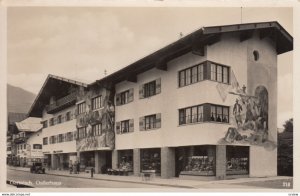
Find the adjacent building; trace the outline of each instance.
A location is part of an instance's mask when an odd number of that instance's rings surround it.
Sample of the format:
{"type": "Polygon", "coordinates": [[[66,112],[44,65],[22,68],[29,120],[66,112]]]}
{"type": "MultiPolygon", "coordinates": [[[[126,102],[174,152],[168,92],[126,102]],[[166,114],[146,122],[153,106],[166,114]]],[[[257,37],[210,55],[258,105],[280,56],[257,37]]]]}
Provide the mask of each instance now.
{"type": "Polygon", "coordinates": [[[109,169],[123,169],[135,175],[151,171],[164,178],[178,177],[182,178],[213,179],[248,177],[277,176],[277,170],[277,55],[293,50],[293,39],[278,22],[264,22],[223,26],[204,27],[94,83],[88,85],[83,83],[51,75],[47,79],[29,112],[30,116],[42,118],[43,126],[43,152],[52,168],[66,169],[69,162],[79,161],[82,168],[95,167],[96,173],[104,173],[109,169]]]}

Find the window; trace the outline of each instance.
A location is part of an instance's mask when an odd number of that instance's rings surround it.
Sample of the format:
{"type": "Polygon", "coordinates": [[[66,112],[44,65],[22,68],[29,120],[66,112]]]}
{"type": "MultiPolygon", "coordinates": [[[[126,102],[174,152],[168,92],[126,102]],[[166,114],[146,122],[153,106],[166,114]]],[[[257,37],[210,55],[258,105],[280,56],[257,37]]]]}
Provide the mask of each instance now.
{"type": "Polygon", "coordinates": [[[78,128],[78,135],[79,139],[85,138],[87,135],[86,131],[86,127],[80,127],[82,128],[78,128]]]}
{"type": "Polygon", "coordinates": [[[253,50],[253,56],[255,61],[258,61],[259,57],[259,52],[255,50],[254,52],[253,50]]]}
{"type": "Polygon", "coordinates": [[[65,120],[68,121],[71,119],[71,115],[70,112],[67,112],[66,115],[65,120]]]}
{"type": "Polygon", "coordinates": [[[98,109],[102,107],[102,96],[97,96],[99,97],[92,98],[92,110],[98,109]]]}
{"type": "Polygon", "coordinates": [[[186,86],[190,84],[196,83],[203,80],[204,78],[203,64],[199,64],[199,65],[194,66],[186,69],[179,72],[179,87],[186,86]]]}
{"type": "Polygon", "coordinates": [[[180,125],[185,124],[187,124],[199,122],[203,122],[203,106],[201,105],[197,106],[189,107],[182,109],[180,109],[179,112],[179,123],[180,125]]]}
{"type": "Polygon", "coordinates": [[[155,95],[161,93],[161,78],[159,78],[155,80],[144,84],[142,85],[140,85],[139,90],[139,97],[140,99],[150,97],[155,95]]]}
{"type": "Polygon", "coordinates": [[[120,94],[120,97],[121,105],[128,103],[129,91],[129,90],[125,91],[120,94]]]}
{"type": "Polygon", "coordinates": [[[53,126],[54,124],[54,119],[52,117],[49,121],[49,126],[53,126]]]}
{"type": "Polygon", "coordinates": [[[57,118],[57,124],[63,123],[62,122],[62,116],[60,114],[57,118]]]}
{"type": "Polygon", "coordinates": [[[129,120],[124,120],[126,121],[121,121],[121,133],[125,133],[129,132],[129,120]]]}
{"type": "Polygon", "coordinates": [[[210,105],[212,106],[210,106],[211,112],[211,117],[210,119],[211,121],[220,122],[228,123],[229,121],[229,107],[225,106],[210,105]]]}
{"type": "Polygon", "coordinates": [[[73,133],[71,132],[67,132],[65,135],[65,141],[73,141],[73,133]]]}
{"type": "Polygon", "coordinates": [[[81,114],[85,112],[86,108],[86,103],[84,102],[77,104],[77,114],[81,114]]]}
{"type": "Polygon", "coordinates": [[[155,81],[154,81],[144,84],[144,97],[149,97],[155,95],[155,88],[156,86],[155,81]]]}
{"type": "Polygon", "coordinates": [[[64,142],[64,135],[63,134],[59,134],[58,137],[58,143],[60,143],[64,142]]]}
{"type": "Polygon", "coordinates": [[[33,144],[33,149],[42,149],[42,145],[40,144],[33,144]]]}
{"type": "Polygon", "coordinates": [[[145,130],[156,128],[156,115],[148,115],[150,116],[145,116],[145,130]]]}
{"type": "Polygon", "coordinates": [[[97,125],[93,125],[92,128],[93,136],[97,136],[102,135],[102,124],[95,124],[97,125]]]}
{"type": "Polygon", "coordinates": [[[55,144],[56,142],[56,136],[51,136],[50,139],[49,143],[51,144],[55,144]]]}
{"type": "Polygon", "coordinates": [[[160,173],[161,171],[161,150],[157,148],[153,148],[151,149],[141,149],[140,154],[141,166],[141,170],[155,170],[155,173],[160,173]]]}
{"type": "Polygon", "coordinates": [[[46,120],[44,121],[42,121],[43,128],[47,128],[48,126],[48,121],[46,120]]]}
{"type": "Polygon", "coordinates": [[[48,145],[48,137],[44,137],[46,138],[43,138],[43,145],[48,145]]]}
{"type": "Polygon", "coordinates": [[[221,65],[216,65],[218,64],[211,63],[210,67],[211,69],[211,80],[219,82],[226,83],[226,84],[229,83],[228,77],[229,73],[229,67],[221,65]]]}

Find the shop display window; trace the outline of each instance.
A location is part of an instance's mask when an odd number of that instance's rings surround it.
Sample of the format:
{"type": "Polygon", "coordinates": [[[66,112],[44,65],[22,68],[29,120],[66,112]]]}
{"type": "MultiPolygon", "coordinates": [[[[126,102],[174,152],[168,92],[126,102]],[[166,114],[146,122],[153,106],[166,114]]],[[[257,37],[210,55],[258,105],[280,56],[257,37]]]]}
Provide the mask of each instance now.
{"type": "Polygon", "coordinates": [[[118,159],[119,161],[118,168],[126,171],[131,172],[133,171],[133,151],[131,150],[121,150],[123,151],[119,151],[119,159],[118,159]]]}
{"type": "Polygon", "coordinates": [[[229,175],[245,175],[249,174],[249,147],[240,146],[233,147],[235,146],[227,146],[226,155],[226,174],[229,175]]]}
{"type": "Polygon", "coordinates": [[[141,151],[141,169],[142,171],[149,170],[155,170],[155,173],[160,173],[161,171],[161,156],[160,149],[144,149],[142,150],[141,151]]]}
{"type": "Polygon", "coordinates": [[[180,157],[185,163],[180,174],[183,175],[196,175],[207,176],[211,176],[215,175],[215,147],[211,146],[193,146],[195,147],[191,147],[185,148],[184,154],[180,157]]]}

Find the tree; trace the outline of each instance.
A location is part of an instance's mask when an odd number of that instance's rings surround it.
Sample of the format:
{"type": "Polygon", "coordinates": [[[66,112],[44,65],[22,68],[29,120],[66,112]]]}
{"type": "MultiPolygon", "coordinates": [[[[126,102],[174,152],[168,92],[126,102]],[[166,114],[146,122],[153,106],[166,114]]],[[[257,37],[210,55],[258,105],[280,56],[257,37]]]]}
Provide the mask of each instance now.
{"type": "Polygon", "coordinates": [[[293,118],[289,118],[291,119],[287,120],[283,126],[284,128],[284,132],[293,132],[293,118]]]}

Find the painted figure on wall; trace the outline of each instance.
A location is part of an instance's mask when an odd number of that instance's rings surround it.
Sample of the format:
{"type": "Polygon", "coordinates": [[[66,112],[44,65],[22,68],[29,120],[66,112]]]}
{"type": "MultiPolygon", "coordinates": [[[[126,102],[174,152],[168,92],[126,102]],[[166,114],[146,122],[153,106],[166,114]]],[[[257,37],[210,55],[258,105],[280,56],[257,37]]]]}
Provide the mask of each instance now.
{"type": "Polygon", "coordinates": [[[224,138],[221,139],[220,143],[233,143],[235,142],[243,144],[260,145],[260,146],[271,147],[271,149],[275,148],[274,142],[269,141],[268,138],[268,93],[267,89],[263,86],[258,86],[255,91],[255,95],[254,96],[246,94],[246,87],[243,85],[242,89],[238,89],[234,92],[229,92],[229,93],[237,96],[235,103],[233,106],[232,112],[234,120],[233,121],[234,127],[228,128],[227,132],[224,138]]]}
{"type": "MultiPolygon", "coordinates": [[[[110,91],[105,89],[105,93],[100,97],[103,97],[102,102],[102,107],[96,110],[91,110],[91,95],[89,94],[80,99],[86,99],[86,110],[84,113],[77,115],[77,128],[84,127],[86,128],[86,132],[85,137],[78,138],[76,143],[77,151],[99,150],[102,149],[113,149],[115,144],[114,123],[114,107],[113,103],[110,99],[110,91]],[[93,129],[93,125],[98,125],[102,128],[93,129]]],[[[93,92],[96,94],[102,94],[99,92],[93,92]]]]}

